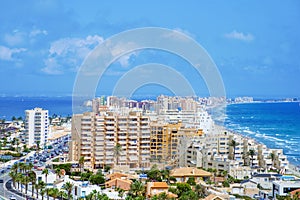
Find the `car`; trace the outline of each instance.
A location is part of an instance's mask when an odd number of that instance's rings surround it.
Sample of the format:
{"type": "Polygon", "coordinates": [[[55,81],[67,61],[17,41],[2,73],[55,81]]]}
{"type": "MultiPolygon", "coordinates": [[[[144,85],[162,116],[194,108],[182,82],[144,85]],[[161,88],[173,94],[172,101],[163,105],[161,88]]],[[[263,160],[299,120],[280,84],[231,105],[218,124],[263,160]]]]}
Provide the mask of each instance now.
{"type": "Polygon", "coordinates": [[[16,197],[12,195],[11,197],[10,195],[10,200],[16,200],[16,197]]]}

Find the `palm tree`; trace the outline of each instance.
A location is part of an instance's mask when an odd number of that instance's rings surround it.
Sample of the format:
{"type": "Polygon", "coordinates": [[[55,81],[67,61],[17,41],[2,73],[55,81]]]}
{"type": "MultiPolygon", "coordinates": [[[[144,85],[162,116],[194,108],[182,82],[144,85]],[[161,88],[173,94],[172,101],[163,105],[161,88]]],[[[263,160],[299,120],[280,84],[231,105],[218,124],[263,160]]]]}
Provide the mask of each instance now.
{"type": "Polygon", "coordinates": [[[48,183],[47,177],[48,178],[49,171],[46,167],[42,172],[42,174],[45,174],[45,182],[46,180],[45,184],[46,182],[46,187],[47,199],[49,199],[49,192],[48,194],[49,191],[47,187],[48,183]]]}
{"type": "MultiPolygon", "coordinates": [[[[20,177],[21,183],[23,185],[25,185],[25,194],[27,194],[28,186],[29,181],[30,183],[29,177],[26,175],[21,175],[21,179],[20,177]]],[[[22,192],[22,189],[21,190],[22,192]]]]}
{"type": "Polygon", "coordinates": [[[59,190],[58,195],[60,198],[61,199],[62,199],[68,195],[62,190],[59,190]]]}
{"type": "Polygon", "coordinates": [[[21,162],[19,164],[18,162],[19,170],[24,173],[25,173],[26,165],[25,163],[21,162]]]}
{"type": "Polygon", "coordinates": [[[199,184],[198,183],[195,187],[195,193],[197,194],[198,198],[204,198],[206,196],[206,192],[205,187],[199,184]]]}
{"type": "Polygon", "coordinates": [[[46,167],[42,172],[42,174],[45,174],[45,182],[47,186],[47,177],[49,173],[49,171],[46,167]]]}
{"type": "Polygon", "coordinates": [[[11,169],[11,171],[12,171],[16,174],[17,173],[19,169],[19,165],[17,163],[13,165],[11,169]]]}
{"type": "Polygon", "coordinates": [[[41,190],[40,193],[42,197],[42,200],[44,199],[44,196],[46,192],[46,188],[45,188],[41,190]]]}
{"type": "Polygon", "coordinates": [[[36,142],[37,148],[37,153],[39,153],[40,147],[40,141],[38,141],[36,142]]]}
{"type": "Polygon", "coordinates": [[[170,181],[169,178],[170,180],[170,171],[166,169],[161,171],[162,179],[165,180],[169,185],[170,181]]]}
{"type": "Polygon", "coordinates": [[[9,174],[9,175],[11,178],[12,179],[14,188],[16,188],[17,172],[16,174],[14,171],[10,171],[9,174]]]}
{"type": "Polygon", "coordinates": [[[33,165],[34,164],[30,163],[26,165],[25,164],[25,168],[26,172],[29,172],[31,169],[32,171],[33,165]]]}
{"type": "Polygon", "coordinates": [[[113,153],[114,151],[114,157],[116,157],[116,165],[120,164],[119,163],[119,156],[121,155],[122,151],[122,147],[118,142],[115,147],[114,145],[113,153]]]}
{"type": "Polygon", "coordinates": [[[229,142],[229,146],[233,147],[233,160],[235,160],[235,149],[237,145],[238,147],[238,143],[234,140],[233,139],[229,142]]]}
{"type": "Polygon", "coordinates": [[[35,172],[31,171],[29,171],[28,175],[29,179],[32,184],[32,198],[34,195],[34,189],[36,181],[36,176],[35,172]]]}
{"type": "Polygon", "coordinates": [[[248,153],[248,154],[251,158],[251,166],[253,166],[253,161],[254,159],[253,158],[255,154],[255,150],[254,149],[250,149],[248,153]]]}
{"type": "Polygon", "coordinates": [[[270,153],[270,157],[272,161],[272,167],[274,167],[274,162],[276,158],[275,154],[274,153],[270,153]]]}
{"type": "Polygon", "coordinates": [[[37,198],[38,200],[39,189],[41,194],[42,194],[42,190],[43,192],[44,190],[46,187],[46,186],[45,182],[41,181],[40,180],[36,186],[37,198]]]}
{"type": "Polygon", "coordinates": [[[18,184],[18,190],[20,190],[20,184],[22,180],[23,176],[21,173],[17,173],[16,180],[16,181],[18,184]]]}
{"type": "Polygon", "coordinates": [[[49,196],[50,198],[49,194],[51,190],[51,188],[45,188],[45,191],[47,196],[47,200],[49,200],[49,196]]]}
{"type": "Polygon", "coordinates": [[[82,155],[79,160],[79,162],[81,173],[83,172],[84,164],[85,159],[84,158],[82,155]]]}
{"type": "Polygon", "coordinates": [[[64,186],[64,190],[67,192],[68,198],[69,200],[71,197],[72,190],[74,185],[72,183],[68,182],[66,182],[64,186]]]}
{"type": "Polygon", "coordinates": [[[216,185],[216,180],[215,182],[216,179],[215,178],[217,173],[217,169],[213,168],[214,169],[211,169],[212,174],[213,172],[214,178],[214,182],[216,185]]]}
{"type": "Polygon", "coordinates": [[[51,188],[49,191],[49,196],[53,197],[54,200],[59,197],[59,189],[57,188],[51,188]]]}
{"type": "Polygon", "coordinates": [[[224,170],[223,172],[222,170],[222,174],[227,180],[228,176],[228,171],[224,170]]]}
{"type": "Polygon", "coordinates": [[[130,192],[133,196],[134,197],[142,196],[143,195],[145,191],[145,187],[142,182],[138,181],[133,182],[130,186],[130,190],[129,190],[130,192]]]}
{"type": "Polygon", "coordinates": [[[55,171],[56,174],[59,179],[61,174],[61,169],[60,168],[56,168],[55,171]]]}

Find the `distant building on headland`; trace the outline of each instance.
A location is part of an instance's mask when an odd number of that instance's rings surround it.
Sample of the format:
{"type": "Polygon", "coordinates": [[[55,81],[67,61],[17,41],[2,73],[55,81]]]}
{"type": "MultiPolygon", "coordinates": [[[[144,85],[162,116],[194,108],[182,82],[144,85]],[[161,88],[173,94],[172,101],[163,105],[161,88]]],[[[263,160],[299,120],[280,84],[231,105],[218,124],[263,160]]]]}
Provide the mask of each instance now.
{"type": "Polygon", "coordinates": [[[22,136],[22,142],[28,146],[29,147],[35,146],[38,145],[42,147],[46,144],[49,132],[49,121],[48,110],[44,110],[41,108],[33,108],[35,109],[25,111],[26,118],[25,119],[25,130],[22,136]]]}

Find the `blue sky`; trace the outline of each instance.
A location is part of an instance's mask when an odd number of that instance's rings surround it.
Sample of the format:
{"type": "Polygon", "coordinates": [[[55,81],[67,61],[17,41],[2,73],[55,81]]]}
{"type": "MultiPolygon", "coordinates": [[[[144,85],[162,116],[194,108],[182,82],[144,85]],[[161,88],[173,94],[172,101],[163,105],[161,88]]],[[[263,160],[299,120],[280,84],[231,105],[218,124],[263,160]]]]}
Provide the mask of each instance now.
{"type": "MultiPolygon", "coordinates": [[[[161,27],[181,31],[194,39],[206,49],[218,67],[224,82],[227,96],[284,97],[300,97],[300,62],[299,58],[300,46],[300,2],[296,0],[284,1],[233,1],[193,1],[174,3],[174,1],[109,1],[105,2],[97,1],[75,1],[68,0],[18,1],[4,0],[0,8],[0,95],[71,95],[77,72],[81,64],[90,51],[106,39],[113,35],[129,29],[145,27],[161,27]]],[[[173,67],[185,76],[192,84],[198,95],[207,95],[207,89],[202,79],[194,73],[193,68],[187,63],[178,57],[166,52],[147,50],[124,56],[110,66],[98,85],[97,95],[110,93],[114,85],[122,75],[137,65],[153,62],[160,63],[173,67]]],[[[142,94],[153,94],[167,91],[166,89],[148,85],[137,90],[142,94]]]]}

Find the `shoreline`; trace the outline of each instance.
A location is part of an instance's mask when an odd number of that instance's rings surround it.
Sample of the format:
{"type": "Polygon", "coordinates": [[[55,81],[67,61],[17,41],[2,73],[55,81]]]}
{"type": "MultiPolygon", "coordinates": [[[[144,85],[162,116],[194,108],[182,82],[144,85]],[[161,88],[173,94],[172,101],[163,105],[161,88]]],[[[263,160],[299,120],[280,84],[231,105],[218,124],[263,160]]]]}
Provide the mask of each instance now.
{"type": "MultiPolygon", "coordinates": [[[[267,145],[265,146],[269,149],[271,149],[268,145],[262,142],[257,141],[257,139],[252,137],[246,136],[248,135],[243,135],[243,134],[236,131],[228,128],[223,125],[217,124],[215,124],[215,126],[220,128],[226,130],[235,135],[237,135],[242,138],[254,140],[253,141],[257,144],[267,145]]],[[[298,164],[291,162],[289,156],[285,154],[284,155],[288,157],[287,158],[289,163],[286,170],[290,171],[294,174],[300,177],[300,164],[296,165],[298,164]]],[[[283,149],[281,148],[276,148],[279,149],[283,149]]]]}

